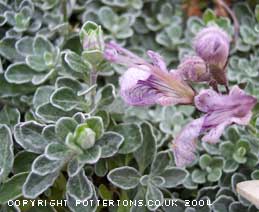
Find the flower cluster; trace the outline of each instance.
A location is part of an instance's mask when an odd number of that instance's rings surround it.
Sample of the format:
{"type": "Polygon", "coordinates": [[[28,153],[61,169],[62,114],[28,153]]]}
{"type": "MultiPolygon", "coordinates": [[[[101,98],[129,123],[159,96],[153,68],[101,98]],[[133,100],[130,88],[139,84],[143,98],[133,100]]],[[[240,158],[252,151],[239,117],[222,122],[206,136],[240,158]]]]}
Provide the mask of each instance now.
{"type": "Polygon", "coordinates": [[[203,134],[202,141],[216,144],[226,127],[232,124],[247,125],[251,119],[252,113],[251,111],[257,102],[256,98],[247,94],[237,86],[233,86],[229,92],[226,71],[229,53],[230,37],[223,30],[216,26],[212,26],[203,29],[197,35],[193,44],[195,51],[197,55],[185,58],[177,68],[177,70],[168,70],[163,59],[158,53],[151,51],[146,52],[151,61],[151,63],[148,62],[126,49],[113,42],[106,44],[104,56],[108,61],[127,66],[128,68],[121,77],[119,82],[120,86],[120,95],[127,104],[137,106],[147,106],[157,104],[164,106],[168,105],[187,104],[192,105],[205,114],[201,117],[192,121],[184,127],[178,136],[173,140],[172,145],[176,166],[186,166],[195,160],[195,151],[198,137],[203,134]],[[213,88],[202,90],[198,93],[190,85],[191,82],[205,82],[213,88]],[[224,85],[227,89],[227,92],[223,94],[218,91],[218,84],[224,85]]]}

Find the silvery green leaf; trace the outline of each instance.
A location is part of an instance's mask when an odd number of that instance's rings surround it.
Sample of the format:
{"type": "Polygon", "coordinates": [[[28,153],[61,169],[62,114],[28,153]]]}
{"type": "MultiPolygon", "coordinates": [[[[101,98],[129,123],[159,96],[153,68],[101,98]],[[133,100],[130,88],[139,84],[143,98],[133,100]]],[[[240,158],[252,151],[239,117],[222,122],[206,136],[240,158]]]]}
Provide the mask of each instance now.
{"type": "Polygon", "coordinates": [[[115,14],[111,8],[107,7],[103,7],[98,11],[98,15],[99,19],[104,27],[107,29],[112,31],[112,29],[115,23],[117,23],[118,19],[117,15],[115,14]]]}
{"type": "Polygon", "coordinates": [[[238,173],[234,173],[231,177],[231,186],[233,193],[234,191],[236,195],[237,191],[236,193],[236,187],[237,183],[244,181],[248,180],[247,179],[247,178],[244,174],[240,173],[236,172],[238,173]]]}
{"type": "Polygon", "coordinates": [[[162,151],[158,153],[157,154],[153,162],[152,161],[151,170],[152,175],[158,175],[164,172],[167,166],[169,165],[170,161],[169,152],[167,151],[162,151]]]}
{"type": "Polygon", "coordinates": [[[98,91],[97,96],[97,100],[99,107],[103,107],[109,105],[114,101],[115,97],[115,89],[114,85],[110,84],[108,84],[106,85],[99,90],[98,91]]]}
{"type": "Polygon", "coordinates": [[[5,124],[12,129],[13,129],[14,125],[20,122],[20,115],[21,117],[19,110],[17,108],[13,108],[9,106],[4,106],[0,112],[0,121],[1,119],[0,123],[2,124],[5,124]]]}
{"type": "Polygon", "coordinates": [[[22,187],[25,181],[28,174],[27,172],[22,172],[24,173],[20,173],[13,176],[1,185],[0,190],[0,204],[3,204],[9,201],[10,200],[14,200],[18,198],[22,195],[22,187]]]}
{"type": "Polygon", "coordinates": [[[95,171],[96,175],[101,177],[105,176],[108,171],[108,164],[106,160],[104,159],[100,159],[95,165],[95,171]]]}
{"type": "Polygon", "coordinates": [[[13,142],[12,135],[11,131],[7,125],[0,125],[0,136],[1,140],[0,145],[0,182],[6,181],[5,180],[11,171],[13,166],[14,159],[13,146],[13,142]]]}
{"type": "Polygon", "coordinates": [[[173,168],[169,168],[162,172],[162,173],[158,175],[162,177],[165,179],[165,183],[162,186],[166,188],[170,188],[175,187],[183,183],[188,175],[188,173],[185,169],[174,167],[173,168]]]}
{"type": "Polygon", "coordinates": [[[72,89],[76,91],[80,91],[83,88],[79,81],[71,77],[61,77],[57,78],[57,79],[55,83],[56,88],[58,88],[67,87],[72,89]]]}
{"type": "Polygon", "coordinates": [[[37,73],[36,71],[36,73],[33,77],[31,81],[33,85],[34,84],[35,85],[39,85],[43,83],[56,73],[56,71],[54,68],[46,72],[45,71],[41,73],[37,73]]]}
{"type": "Polygon", "coordinates": [[[65,54],[65,58],[64,58],[66,62],[69,66],[72,69],[77,72],[84,73],[88,73],[91,69],[91,64],[84,60],[84,62],[81,57],[75,53],[71,51],[70,51],[65,54]]]}
{"type": "Polygon", "coordinates": [[[55,172],[61,168],[63,164],[63,160],[52,160],[48,158],[44,155],[41,155],[35,159],[32,165],[32,172],[34,172],[34,173],[42,176],[55,172]]]}
{"type": "Polygon", "coordinates": [[[76,175],[69,177],[67,184],[67,193],[71,196],[77,200],[88,200],[93,195],[93,191],[94,192],[90,182],[86,176],[83,169],[81,169],[76,175]]]}
{"type": "Polygon", "coordinates": [[[104,127],[103,122],[101,118],[97,116],[93,116],[88,118],[87,118],[85,122],[89,128],[90,128],[96,133],[96,137],[97,139],[101,137],[103,135],[104,131],[104,127]]]}
{"type": "Polygon", "coordinates": [[[33,55],[28,55],[26,58],[26,63],[29,67],[38,72],[40,72],[44,71],[48,69],[48,67],[45,63],[45,62],[41,56],[33,55]]]}
{"type": "Polygon", "coordinates": [[[84,165],[84,164],[79,162],[79,161],[76,157],[74,158],[68,162],[67,169],[68,175],[71,177],[78,174],[78,173],[82,168],[84,165]]]}
{"type": "Polygon", "coordinates": [[[79,105],[79,100],[73,89],[66,87],[62,87],[60,88],[55,90],[52,94],[50,98],[50,100],[51,104],[60,109],[65,111],[69,111],[73,109],[79,105]]]}
{"type": "Polygon", "coordinates": [[[46,147],[45,152],[46,157],[52,160],[63,160],[69,157],[72,153],[72,152],[69,148],[62,144],[58,143],[51,143],[46,147]]]}
{"type": "Polygon", "coordinates": [[[152,184],[158,187],[162,186],[165,182],[165,179],[163,177],[159,176],[152,176],[150,179],[151,184],[152,184]]]}
{"type": "Polygon", "coordinates": [[[51,95],[55,89],[54,88],[53,86],[41,86],[40,88],[39,86],[34,94],[33,100],[33,104],[34,108],[36,108],[41,105],[47,103],[49,103],[50,99],[49,101],[51,95]]]}
{"type": "Polygon", "coordinates": [[[29,172],[31,169],[31,164],[32,164],[34,160],[38,155],[34,153],[25,151],[19,151],[15,156],[14,160],[13,169],[13,173],[17,174],[20,173],[25,172],[29,172]]]}
{"type": "Polygon", "coordinates": [[[123,136],[119,134],[114,132],[111,132],[107,131],[109,132],[105,132],[101,138],[96,141],[96,144],[100,146],[102,150],[101,153],[101,158],[106,158],[111,157],[117,153],[121,144],[123,143],[124,138],[123,136]]]}
{"type": "Polygon", "coordinates": [[[231,197],[227,197],[229,196],[221,195],[223,196],[218,197],[213,203],[212,207],[213,211],[218,212],[229,212],[229,208],[230,204],[235,200],[231,197]]]}
{"type": "Polygon", "coordinates": [[[68,207],[69,207],[71,211],[76,212],[86,211],[89,212],[95,212],[97,208],[98,205],[97,200],[97,196],[94,185],[93,184],[91,181],[88,181],[89,185],[91,186],[92,194],[87,200],[90,202],[92,202],[92,204],[88,204],[87,206],[84,205],[80,202],[78,202],[82,204],[76,204],[76,200],[78,200],[72,196],[68,193],[67,192],[66,197],[68,201],[68,207]]]}
{"type": "Polygon", "coordinates": [[[42,125],[34,121],[27,121],[29,122],[20,123],[15,126],[14,131],[14,135],[16,142],[22,146],[25,150],[37,153],[43,153],[45,148],[48,144],[48,142],[44,137],[42,134],[42,131],[44,127],[44,125],[42,125]]]}
{"type": "Polygon", "coordinates": [[[45,122],[50,123],[56,122],[60,117],[67,116],[72,116],[75,112],[74,110],[70,111],[66,112],[66,111],[60,109],[53,106],[49,103],[45,103],[47,104],[40,105],[36,110],[36,115],[45,122]]]}
{"type": "Polygon", "coordinates": [[[78,159],[80,163],[87,164],[94,164],[100,159],[102,152],[102,148],[100,146],[96,145],[86,150],[84,150],[84,152],[78,156],[78,159]]]}
{"type": "Polygon", "coordinates": [[[31,37],[26,36],[22,38],[16,42],[15,46],[18,53],[22,55],[33,55],[33,38],[31,37]]]}
{"type": "Polygon", "coordinates": [[[17,52],[15,48],[16,39],[12,38],[3,38],[0,42],[0,55],[5,58],[11,61],[19,61],[23,59],[23,57],[19,54],[17,52]]]}
{"type": "Polygon", "coordinates": [[[48,141],[48,143],[56,142],[60,142],[60,141],[55,132],[55,125],[50,124],[46,126],[45,126],[42,132],[43,137],[48,141]]]}
{"type": "Polygon", "coordinates": [[[146,188],[142,186],[139,186],[136,194],[134,198],[134,201],[142,202],[143,203],[143,207],[138,207],[137,205],[133,205],[130,210],[130,212],[147,212],[149,211],[146,206],[145,208],[144,206],[146,202],[145,203],[146,188]]]}
{"type": "Polygon", "coordinates": [[[239,166],[239,165],[235,160],[227,159],[229,160],[224,160],[224,164],[223,168],[224,172],[229,173],[231,173],[237,170],[239,166]]]}
{"type": "Polygon", "coordinates": [[[110,171],[108,175],[107,176],[108,180],[116,186],[122,189],[128,190],[129,189],[135,188],[139,183],[140,178],[141,176],[140,174],[135,168],[127,166],[123,166],[123,167],[116,168],[110,171]]]}
{"type": "Polygon", "coordinates": [[[144,171],[152,162],[153,161],[156,154],[156,142],[155,137],[153,133],[152,127],[151,125],[147,123],[143,123],[142,125],[141,123],[141,127],[143,135],[143,141],[142,145],[138,150],[134,152],[134,156],[138,164],[140,172],[143,173],[144,171]]]}
{"type": "Polygon", "coordinates": [[[17,84],[21,84],[31,82],[34,76],[38,74],[32,69],[24,63],[15,63],[8,66],[8,67],[5,73],[5,77],[8,82],[17,84]]]}
{"type": "Polygon", "coordinates": [[[192,175],[191,175],[193,183],[194,182],[200,184],[202,184],[206,182],[206,172],[199,169],[196,169],[192,171],[192,175]]]}
{"type": "MultiPolygon", "coordinates": [[[[157,200],[158,201],[162,203],[163,199],[164,199],[163,196],[162,192],[155,186],[151,184],[148,184],[147,189],[146,198],[146,202],[148,202],[153,201],[153,202],[157,200]]],[[[148,209],[152,211],[154,211],[160,206],[157,204],[148,204],[148,209]]]]}
{"type": "Polygon", "coordinates": [[[8,83],[6,79],[5,79],[3,74],[0,74],[0,95],[2,98],[5,97],[16,97],[16,96],[28,94],[32,92],[36,89],[31,83],[23,84],[24,85],[12,84],[8,83]]]}
{"type": "Polygon", "coordinates": [[[123,144],[120,146],[119,153],[122,154],[128,154],[134,152],[141,146],[143,141],[141,129],[137,124],[132,123],[128,124],[129,123],[122,123],[124,124],[120,124],[113,127],[112,130],[122,135],[124,138],[123,144]]]}
{"type": "Polygon", "coordinates": [[[45,37],[41,36],[37,36],[34,40],[33,45],[33,50],[36,55],[38,55],[43,56],[45,52],[50,52],[54,51],[54,48],[50,41],[48,41],[45,37]]]}
{"type": "Polygon", "coordinates": [[[34,199],[50,187],[54,182],[58,176],[59,175],[59,171],[55,172],[42,176],[32,172],[31,171],[27,178],[23,186],[22,192],[23,190],[23,196],[29,198],[34,199]]]}
{"type": "Polygon", "coordinates": [[[72,118],[78,123],[81,124],[79,123],[84,123],[85,121],[85,117],[84,113],[80,112],[76,112],[78,113],[74,114],[72,118]]]}
{"type": "Polygon", "coordinates": [[[57,136],[60,140],[61,142],[65,143],[66,136],[71,132],[72,133],[74,132],[78,124],[73,118],[67,117],[61,117],[56,123],[55,127],[55,131],[57,136]]]}

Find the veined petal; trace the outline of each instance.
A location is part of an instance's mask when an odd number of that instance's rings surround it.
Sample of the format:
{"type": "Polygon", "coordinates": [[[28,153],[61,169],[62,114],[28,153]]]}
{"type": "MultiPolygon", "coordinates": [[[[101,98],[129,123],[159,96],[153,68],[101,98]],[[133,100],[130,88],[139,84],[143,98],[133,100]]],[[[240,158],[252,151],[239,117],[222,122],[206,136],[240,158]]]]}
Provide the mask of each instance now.
{"type": "Polygon", "coordinates": [[[223,133],[226,127],[231,124],[230,122],[231,118],[230,120],[224,122],[214,127],[207,133],[202,137],[202,141],[210,143],[217,143],[220,137],[223,133]]]}
{"type": "MultiPolygon", "coordinates": [[[[216,143],[218,142],[220,137],[223,133],[227,126],[231,125],[232,124],[246,125],[249,124],[250,120],[252,116],[252,112],[250,110],[244,117],[238,118],[237,117],[225,118],[226,120],[223,122],[214,127],[207,133],[203,136],[202,141],[210,143],[216,143]]],[[[205,121],[206,123],[206,118],[205,121]]]]}
{"type": "Polygon", "coordinates": [[[202,90],[194,99],[195,105],[197,108],[198,109],[203,112],[207,112],[213,110],[218,103],[219,101],[219,94],[213,90],[209,89],[205,89],[207,90],[202,90]]]}
{"type": "Polygon", "coordinates": [[[149,78],[151,74],[148,71],[148,67],[142,67],[138,69],[136,68],[131,68],[126,71],[121,77],[119,81],[120,87],[120,94],[123,99],[127,104],[132,105],[141,106],[146,105],[150,105],[155,104],[158,98],[159,98],[157,93],[155,90],[148,86],[144,86],[140,84],[139,85],[139,81],[145,81],[149,78]],[[147,71],[144,71],[145,68],[147,71]]]}
{"type": "Polygon", "coordinates": [[[186,166],[195,160],[196,142],[197,137],[201,134],[202,126],[204,121],[204,117],[202,117],[192,121],[184,127],[184,128],[180,133],[175,139],[173,142],[173,151],[176,165],[180,167],[186,166]]]}

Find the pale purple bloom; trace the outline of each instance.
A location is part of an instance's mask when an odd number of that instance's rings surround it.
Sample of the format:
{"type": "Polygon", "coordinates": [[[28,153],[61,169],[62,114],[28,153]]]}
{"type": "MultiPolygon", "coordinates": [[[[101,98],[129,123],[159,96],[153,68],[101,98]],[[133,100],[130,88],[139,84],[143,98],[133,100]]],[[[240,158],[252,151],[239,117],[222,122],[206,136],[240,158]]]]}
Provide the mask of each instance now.
{"type": "Polygon", "coordinates": [[[186,57],[180,64],[177,69],[183,77],[186,80],[194,82],[207,82],[211,80],[211,76],[209,71],[205,62],[201,57],[197,56],[188,56],[190,57],[186,57]]]}
{"type": "Polygon", "coordinates": [[[229,52],[230,38],[227,33],[218,27],[214,26],[210,26],[203,29],[196,35],[194,42],[194,48],[196,52],[205,62],[216,66],[222,69],[224,68],[228,59],[229,52]]]}
{"type": "Polygon", "coordinates": [[[180,167],[182,167],[191,163],[195,160],[195,152],[197,143],[197,139],[201,132],[202,127],[204,120],[203,116],[202,118],[196,119],[187,124],[176,138],[174,139],[172,147],[174,155],[176,165],[180,167]]]}
{"type": "Polygon", "coordinates": [[[199,119],[194,120],[183,129],[179,136],[177,136],[173,143],[173,150],[176,163],[177,166],[182,166],[187,165],[194,160],[195,156],[194,154],[196,146],[194,140],[198,138],[199,135],[204,133],[206,134],[202,137],[202,141],[212,143],[216,143],[226,128],[228,126],[232,124],[247,125],[251,119],[252,113],[251,111],[257,102],[256,98],[252,96],[245,94],[238,86],[234,86],[228,95],[223,95],[218,93],[213,90],[209,89],[201,91],[195,98],[195,106],[201,111],[207,113],[199,119]]]}
{"type": "Polygon", "coordinates": [[[106,45],[104,56],[109,61],[127,66],[128,68],[121,77],[119,81],[120,87],[120,94],[124,101],[129,105],[142,106],[157,104],[163,105],[186,104],[190,104],[193,102],[194,94],[193,90],[181,77],[176,71],[167,71],[166,64],[160,55],[152,51],[148,51],[147,54],[153,63],[148,62],[126,49],[113,42],[106,45]]]}

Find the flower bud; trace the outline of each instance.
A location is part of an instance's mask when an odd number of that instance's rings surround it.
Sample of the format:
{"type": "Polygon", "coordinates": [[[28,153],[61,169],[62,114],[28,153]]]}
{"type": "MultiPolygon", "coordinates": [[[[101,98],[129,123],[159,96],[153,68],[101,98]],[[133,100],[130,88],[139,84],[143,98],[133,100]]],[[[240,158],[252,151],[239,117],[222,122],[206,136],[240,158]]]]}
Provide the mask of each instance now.
{"type": "Polygon", "coordinates": [[[102,52],[104,49],[104,42],[103,33],[101,27],[93,22],[89,21],[87,21],[82,27],[79,34],[81,43],[82,43],[83,47],[83,49],[89,51],[94,50],[98,50],[102,52]]]}
{"type": "Polygon", "coordinates": [[[210,74],[207,68],[205,61],[201,58],[197,56],[191,56],[184,59],[177,68],[184,80],[186,80],[196,82],[202,82],[209,81],[210,79],[210,74]]]}
{"type": "Polygon", "coordinates": [[[89,128],[81,128],[78,133],[76,138],[76,142],[81,148],[85,150],[86,149],[88,149],[92,147],[95,143],[95,139],[96,135],[94,131],[89,128]]]}
{"type": "Polygon", "coordinates": [[[218,27],[214,26],[213,26],[202,29],[199,33],[198,33],[195,39],[194,44],[194,48],[196,52],[206,63],[215,65],[219,67],[221,69],[223,69],[227,61],[229,52],[230,38],[225,31],[224,31],[218,27]]]}

